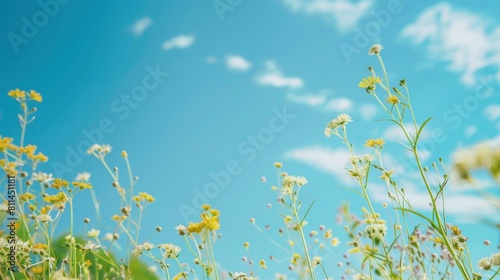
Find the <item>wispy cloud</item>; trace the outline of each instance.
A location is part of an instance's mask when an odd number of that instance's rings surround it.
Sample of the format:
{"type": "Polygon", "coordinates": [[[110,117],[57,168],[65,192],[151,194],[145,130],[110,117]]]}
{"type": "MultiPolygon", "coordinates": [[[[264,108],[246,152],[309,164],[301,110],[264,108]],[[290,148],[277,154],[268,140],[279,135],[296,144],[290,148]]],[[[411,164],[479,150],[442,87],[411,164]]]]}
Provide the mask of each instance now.
{"type": "Polygon", "coordinates": [[[477,131],[477,127],[475,126],[467,126],[465,130],[465,135],[466,137],[470,137],[476,133],[477,131]]]}
{"type": "Polygon", "coordinates": [[[416,21],[403,29],[402,36],[408,39],[412,42],[418,45],[424,45],[432,58],[449,63],[448,69],[461,75],[460,79],[462,83],[469,86],[474,85],[477,81],[479,71],[488,68],[493,70],[500,79],[500,27],[495,28],[491,24],[492,20],[488,20],[484,16],[468,11],[455,9],[451,4],[445,3],[439,3],[427,9],[420,14],[416,21]]]}
{"type": "Polygon", "coordinates": [[[281,0],[292,12],[301,12],[308,15],[317,15],[322,16],[327,20],[335,22],[338,29],[341,30],[346,30],[354,27],[361,18],[367,14],[374,0],[349,1],[351,0],[281,0]]]}
{"type": "Polygon", "coordinates": [[[489,120],[493,121],[499,118],[500,116],[500,105],[492,104],[490,105],[489,105],[484,109],[483,113],[489,120]]]}
{"type": "Polygon", "coordinates": [[[257,76],[256,82],[259,84],[268,86],[279,87],[285,87],[293,89],[299,88],[303,87],[304,83],[300,77],[287,77],[280,71],[275,63],[271,61],[267,61],[265,67],[266,68],[262,73],[257,76]]]}
{"type": "Polygon", "coordinates": [[[133,23],[133,24],[130,28],[130,30],[134,35],[139,36],[152,24],[152,21],[150,17],[145,17],[143,18],[142,18],[133,23]]]}
{"type": "Polygon", "coordinates": [[[350,99],[343,97],[339,97],[341,98],[333,98],[329,100],[325,107],[326,110],[328,110],[340,112],[345,112],[350,111],[354,104],[350,99]]]}
{"type": "MultiPolygon", "coordinates": [[[[457,217],[464,216],[482,216],[495,214],[495,209],[491,204],[485,203],[484,199],[477,196],[449,191],[446,196],[445,207],[447,214],[456,215],[457,217]]],[[[431,211],[432,209],[430,205],[431,201],[427,192],[420,187],[416,186],[413,182],[406,180],[400,180],[397,185],[404,186],[405,196],[410,202],[412,206],[415,210],[431,211]]],[[[388,189],[384,184],[372,183],[368,188],[371,197],[378,202],[391,202],[387,195],[388,189]]]]}
{"type": "Polygon", "coordinates": [[[167,51],[176,48],[182,49],[190,47],[195,41],[195,36],[193,35],[179,35],[167,41],[166,41],[162,44],[162,48],[167,51]]]}
{"type": "Polygon", "coordinates": [[[252,64],[251,62],[247,60],[243,57],[238,55],[227,55],[225,59],[227,68],[230,70],[237,71],[246,71],[251,68],[252,64]]]}
{"type": "Polygon", "coordinates": [[[302,104],[312,107],[316,107],[325,104],[327,98],[325,95],[319,94],[300,94],[290,93],[287,95],[287,99],[295,103],[302,104]]]}
{"type": "Polygon", "coordinates": [[[287,151],[284,156],[286,158],[295,160],[311,166],[329,174],[333,175],[342,182],[349,185],[351,185],[355,182],[348,176],[345,167],[347,161],[350,157],[350,153],[345,149],[332,150],[334,149],[319,146],[314,146],[310,147],[305,147],[287,151]]]}

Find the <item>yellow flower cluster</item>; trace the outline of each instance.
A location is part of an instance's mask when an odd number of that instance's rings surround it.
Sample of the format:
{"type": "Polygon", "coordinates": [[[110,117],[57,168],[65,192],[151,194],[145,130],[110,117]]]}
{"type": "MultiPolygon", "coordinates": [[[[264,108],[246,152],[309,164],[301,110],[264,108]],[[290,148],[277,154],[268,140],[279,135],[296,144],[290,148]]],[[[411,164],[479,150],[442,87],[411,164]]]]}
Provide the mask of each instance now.
{"type": "Polygon", "coordinates": [[[365,146],[370,147],[383,147],[383,144],[385,144],[385,141],[381,138],[377,139],[370,139],[366,140],[365,145],[365,146]]]}
{"type": "Polygon", "coordinates": [[[8,92],[8,96],[9,96],[18,100],[25,101],[27,95],[28,97],[28,98],[37,102],[41,102],[44,100],[43,99],[40,93],[39,93],[34,90],[29,90],[31,91],[27,94],[26,92],[19,89],[15,89],[8,92]]]}
{"type": "Polygon", "coordinates": [[[138,205],[141,201],[145,201],[151,203],[155,201],[155,200],[153,196],[145,192],[139,192],[139,195],[133,197],[133,199],[138,205]]]}
{"type": "Polygon", "coordinates": [[[76,187],[79,187],[81,189],[91,189],[92,187],[93,186],[89,183],[85,182],[72,182],[72,185],[76,187]]]}
{"type": "Polygon", "coordinates": [[[59,204],[63,203],[67,201],[67,199],[64,193],[62,192],[57,193],[59,194],[53,195],[47,195],[42,199],[45,201],[52,204],[59,204]]]}
{"type": "Polygon", "coordinates": [[[194,233],[199,233],[206,229],[206,230],[210,231],[214,231],[219,229],[220,227],[220,212],[216,209],[211,209],[211,205],[205,204],[201,207],[206,211],[200,215],[202,221],[197,223],[188,223],[190,224],[186,228],[189,234],[194,233]]]}
{"type": "Polygon", "coordinates": [[[55,178],[53,184],[52,182],[51,186],[56,189],[60,189],[62,187],[67,188],[69,184],[68,181],[64,180],[65,179],[55,178]]]}
{"type": "Polygon", "coordinates": [[[367,90],[368,91],[366,92],[375,90],[376,86],[376,84],[380,83],[381,81],[380,77],[374,76],[370,76],[366,78],[363,78],[363,80],[359,82],[358,86],[367,90]]]}

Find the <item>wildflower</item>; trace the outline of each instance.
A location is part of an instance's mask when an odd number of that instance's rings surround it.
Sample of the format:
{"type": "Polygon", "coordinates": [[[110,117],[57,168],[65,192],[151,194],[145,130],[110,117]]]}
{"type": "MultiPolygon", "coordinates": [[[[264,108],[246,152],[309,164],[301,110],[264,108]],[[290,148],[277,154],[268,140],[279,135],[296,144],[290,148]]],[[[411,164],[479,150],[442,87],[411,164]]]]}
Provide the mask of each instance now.
{"type": "Polygon", "coordinates": [[[339,239],[336,237],[334,238],[332,238],[331,243],[331,245],[335,247],[339,245],[340,243],[339,239]]]}
{"type": "Polygon", "coordinates": [[[162,228],[159,226],[158,226],[154,229],[158,232],[161,232],[162,228]]]}
{"type": "Polygon", "coordinates": [[[67,188],[69,184],[68,181],[67,181],[63,179],[57,178],[55,179],[54,180],[54,181],[51,186],[56,189],[61,189],[59,188],[63,187],[67,188]]]}
{"type": "Polygon", "coordinates": [[[88,154],[92,154],[96,151],[100,152],[102,150],[102,146],[98,144],[93,144],[87,151],[88,154]]]}
{"type": "Polygon", "coordinates": [[[365,145],[365,146],[370,147],[378,147],[382,148],[383,144],[385,144],[385,141],[381,138],[377,139],[370,139],[366,140],[365,145]]]}
{"type": "Polygon", "coordinates": [[[91,176],[92,175],[88,172],[84,172],[82,173],[78,173],[75,179],[77,181],[79,181],[88,182],[91,176]]]}
{"type": "Polygon", "coordinates": [[[157,247],[164,249],[165,250],[164,255],[163,253],[164,258],[177,258],[181,250],[181,248],[175,245],[169,243],[167,244],[163,243],[165,244],[161,244],[157,247]]]}
{"type": "Polygon", "coordinates": [[[370,55],[374,55],[374,54],[376,55],[380,53],[380,52],[383,48],[384,47],[380,44],[376,44],[374,45],[370,48],[370,49],[368,53],[370,55]]]}
{"type": "Polygon", "coordinates": [[[93,238],[97,238],[99,236],[100,232],[99,230],[93,229],[91,230],[87,233],[87,235],[88,237],[93,238]]]}
{"type": "Polygon", "coordinates": [[[42,172],[39,171],[38,173],[33,173],[33,180],[39,181],[41,183],[48,183],[54,180],[51,173],[49,174],[42,172]]]}
{"type": "Polygon", "coordinates": [[[267,269],[267,264],[266,266],[265,260],[261,259],[259,262],[260,267],[263,269],[267,269]]]}
{"type": "Polygon", "coordinates": [[[487,270],[491,269],[492,263],[491,259],[489,258],[483,258],[479,260],[478,265],[481,269],[486,270],[487,270]]]}
{"type": "Polygon", "coordinates": [[[398,104],[399,103],[399,99],[396,97],[398,96],[392,95],[388,97],[387,97],[386,101],[391,104],[394,105],[398,104]]]}
{"type": "Polygon", "coordinates": [[[83,182],[72,182],[72,183],[75,187],[79,187],[81,189],[91,189],[92,187],[93,186],[89,183],[83,182]]]}
{"type": "Polygon", "coordinates": [[[62,192],[57,193],[59,194],[53,195],[47,195],[42,199],[47,202],[56,205],[54,204],[59,204],[63,203],[67,201],[66,195],[62,192]]]}
{"type": "Polygon", "coordinates": [[[315,256],[312,261],[313,266],[316,266],[321,264],[321,262],[322,258],[318,256],[315,256]]]}
{"type": "Polygon", "coordinates": [[[88,241],[82,248],[83,250],[94,251],[100,247],[100,245],[98,245],[92,242],[93,241],[88,241]]]}
{"type": "Polygon", "coordinates": [[[30,90],[30,92],[28,96],[31,99],[37,102],[42,102],[42,98],[41,94],[37,92],[34,90],[30,90]]]}
{"type": "Polygon", "coordinates": [[[500,253],[496,253],[491,255],[491,259],[492,265],[496,266],[500,266],[500,253]]]}
{"type": "Polygon", "coordinates": [[[121,152],[121,154],[123,158],[127,158],[128,156],[127,152],[124,150],[121,152]]]}
{"type": "Polygon", "coordinates": [[[376,84],[380,83],[381,81],[380,77],[374,76],[370,76],[366,78],[362,78],[364,79],[358,83],[358,87],[367,89],[368,90],[375,90],[376,86],[376,84]]]}
{"type": "Polygon", "coordinates": [[[102,144],[101,148],[103,153],[106,154],[111,152],[112,147],[110,145],[106,144],[102,144]]]}
{"type": "Polygon", "coordinates": [[[278,169],[283,167],[283,164],[280,162],[275,162],[274,165],[277,169],[278,167],[278,169]]]}
{"type": "Polygon", "coordinates": [[[187,230],[185,226],[183,225],[179,225],[175,227],[175,230],[177,230],[179,235],[183,236],[184,235],[187,233],[187,230]]]}
{"type": "Polygon", "coordinates": [[[335,130],[342,126],[344,126],[349,123],[353,121],[349,114],[339,114],[336,118],[329,122],[325,128],[324,132],[327,137],[330,137],[330,135],[336,133],[335,130]]]}
{"type": "Polygon", "coordinates": [[[371,224],[373,225],[368,225],[363,232],[362,235],[371,239],[374,240],[382,238],[386,234],[387,228],[385,224],[371,224]]]}
{"type": "Polygon", "coordinates": [[[26,93],[25,91],[21,91],[20,89],[14,89],[16,90],[12,90],[8,92],[8,96],[9,96],[16,99],[25,99],[26,93]]]}
{"type": "Polygon", "coordinates": [[[19,196],[19,198],[21,202],[25,202],[30,200],[34,200],[36,197],[36,196],[28,192],[26,192],[19,196]]]}
{"type": "Polygon", "coordinates": [[[32,252],[36,254],[42,254],[44,253],[47,248],[48,250],[48,245],[41,243],[36,243],[38,244],[34,244],[31,248],[32,252]]]}
{"type": "Polygon", "coordinates": [[[109,241],[113,240],[113,234],[111,233],[106,233],[105,237],[102,239],[109,241]]]}
{"type": "Polygon", "coordinates": [[[370,278],[369,278],[363,274],[356,274],[355,276],[354,274],[352,279],[355,280],[370,280],[370,278]]]}
{"type": "Polygon", "coordinates": [[[249,242],[244,242],[244,244],[243,244],[246,249],[247,247],[247,250],[249,246],[249,242]]]}

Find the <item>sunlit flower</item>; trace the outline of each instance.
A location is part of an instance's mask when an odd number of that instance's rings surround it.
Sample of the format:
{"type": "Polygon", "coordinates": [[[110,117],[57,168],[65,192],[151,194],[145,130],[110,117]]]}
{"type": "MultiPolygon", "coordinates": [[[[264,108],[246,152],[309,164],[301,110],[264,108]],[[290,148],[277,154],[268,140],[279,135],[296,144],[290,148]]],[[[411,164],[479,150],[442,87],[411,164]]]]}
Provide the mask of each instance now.
{"type": "Polygon", "coordinates": [[[157,247],[164,249],[165,250],[164,255],[163,253],[164,258],[177,258],[181,250],[181,248],[175,245],[169,243],[167,244],[163,243],[165,244],[161,244],[157,247]]]}
{"type": "Polygon", "coordinates": [[[388,102],[386,103],[389,103],[393,105],[395,105],[399,103],[399,99],[396,97],[398,96],[392,95],[388,97],[387,97],[386,101],[388,102]]]}
{"type": "Polygon", "coordinates": [[[374,90],[376,88],[376,84],[380,83],[381,81],[380,77],[376,76],[370,76],[366,78],[362,78],[364,79],[358,83],[358,87],[363,88],[370,90],[374,90]]]}
{"type": "Polygon", "coordinates": [[[374,45],[370,48],[370,49],[368,53],[370,55],[375,55],[380,53],[380,52],[383,48],[384,47],[380,44],[376,44],[374,45]]]}
{"type": "Polygon", "coordinates": [[[387,232],[387,228],[385,224],[371,224],[373,225],[368,225],[362,233],[363,237],[367,237],[373,240],[378,239],[380,239],[385,236],[386,232],[387,232]]]}
{"type": "Polygon", "coordinates": [[[29,98],[37,102],[42,102],[42,98],[41,94],[37,92],[34,90],[30,90],[30,92],[28,96],[29,96],[29,98]]]}
{"type": "Polygon", "coordinates": [[[93,229],[91,230],[87,233],[87,235],[88,237],[93,238],[97,238],[99,236],[100,232],[99,230],[93,229]]]}
{"type": "Polygon", "coordinates": [[[88,172],[84,172],[82,173],[78,173],[75,179],[77,181],[88,182],[91,176],[92,175],[88,172]]]}
{"type": "Polygon", "coordinates": [[[12,90],[8,92],[8,96],[10,96],[10,97],[18,99],[18,98],[23,99],[25,98],[26,94],[26,92],[24,91],[19,90],[21,89],[14,89],[16,90],[12,90]]]}
{"type": "Polygon", "coordinates": [[[48,183],[54,180],[51,173],[49,174],[42,172],[39,171],[38,173],[33,173],[33,180],[39,181],[41,183],[48,183]]]}
{"type": "Polygon", "coordinates": [[[492,263],[491,259],[489,258],[483,258],[479,260],[478,265],[481,269],[486,270],[487,270],[491,269],[492,263]]]}

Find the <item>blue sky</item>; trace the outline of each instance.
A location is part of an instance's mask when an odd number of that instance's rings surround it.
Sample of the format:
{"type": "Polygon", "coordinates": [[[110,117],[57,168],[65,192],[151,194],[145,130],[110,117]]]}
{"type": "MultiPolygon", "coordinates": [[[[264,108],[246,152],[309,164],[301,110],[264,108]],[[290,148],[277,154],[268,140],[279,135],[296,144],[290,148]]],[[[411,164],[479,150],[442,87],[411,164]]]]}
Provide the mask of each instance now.
{"type": "MultiPolygon", "coordinates": [[[[89,172],[104,211],[110,215],[119,210],[107,198],[115,195],[108,176],[95,158],[78,153],[78,146],[89,137],[112,145],[114,151],[107,157],[111,165],[124,170],[119,151],[128,150],[134,174],[141,178],[137,189],[153,194],[158,202],[149,207],[144,225],[144,239],[152,234],[157,224],[167,229],[153,239],[157,242],[181,243],[172,227],[197,218],[189,211],[198,192],[203,193],[207,185],[217,183],[210,174],[234,171],[225,187],[219,186],[209,202],[222,212],[222,238],[216,250],[220,261],[226,269],[235,271],[246,270],[240,259],[244,253],[242,242],[249,241],[256,244],[251,254],[255,259],[266,258],[275,251],[247,221],[252,216],[263,224],[281,221],[276,210],[265,207],[275,199],[269,188],[276,181],[273,162],[281,160],[290,174],[306,176],[310,182],[303,196],[305,202],[317,199],[310,222],[311,228],[324,224],[334,228],[334,233],[345,239],[341,227],[335,225],[335,212],[342,202],[350,201],[359,215],[362,199],[340,187],[352,184],[345,175],[344,164],[348,150],[335,139],[327,139],[322,132],[327,122],[340,113],[349,113],[354,119],[348,133],[361,154],[366,151],[362,145],[366,139],[382,137],[386,140],[386,162],[394,167],[419,209],[426,209],[427,201],[404,167],[405,158],[400,135],[387,123],[373,121],[383,117],[381,109],[357,84],[366,75],[368,65],[378,66],[376,59],[367,55],[370,45],[380,42],[384,47],[383,54],[392,84],[405,77],[412,91],[413,104],[420,121],[432,116],[423,149],[429,164],[442,156],[449,164],[454,150],[482,141],[499,142],[500,118],[500,21],[497,16],[499,3],[484,5],[469,2],[341,0],[203,1],[192,3],[181,1],[151,1],[140,3],[56,0],[35,2],[12,2],[2,9],[0,87],[3,93],[15,88],[34,89],[42,93],[44,101],[39,107],[35,123],[28,128],[27,143],[35,143],[51,160],[40,168],[45,172],[71,179],[79,172],[89,172]],[[268,184],[261,183],[261,176],[268,177],[268,184]]],[[[469,237],[475,260],[494,249],[481,246],[483,239],[498,240],[498,234],[489,228],[470,222],[470,216],[499,214],[465,188],[450,188],[448,195],[449,214],[453,222],[461,224],[469,237]]],[[[0,134],[18,138],[17,105],[4,94],[0,98],[0,134]]],[[[89,195],[82,194],[80,217],[94,215],[89,195]]],[[[277,263],[261,273],[268,276],[286,270],[286,263],[277,263]]],[[[378,206],[386,200],[375,186],[372,192],[378,206]]],[[[342,255],[341,247],[331,260],[342,255]]]]}

